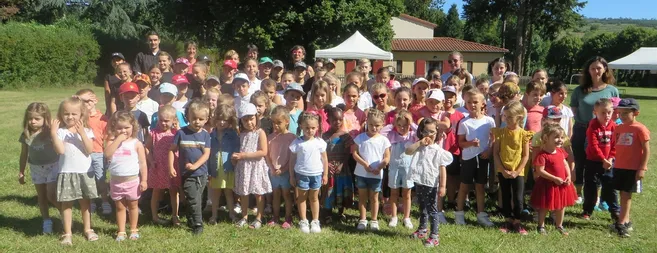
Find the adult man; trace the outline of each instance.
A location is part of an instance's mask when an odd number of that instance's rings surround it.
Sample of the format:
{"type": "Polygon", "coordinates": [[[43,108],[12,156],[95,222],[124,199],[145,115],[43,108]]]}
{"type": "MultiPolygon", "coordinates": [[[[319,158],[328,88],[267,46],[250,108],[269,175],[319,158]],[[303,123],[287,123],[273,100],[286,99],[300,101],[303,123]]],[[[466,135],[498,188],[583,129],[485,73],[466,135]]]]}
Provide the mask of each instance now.
{"type": "Polygon", "coordinates": [[[146,34],[146,38],[149,48],[149,52],[142,52],[138,53],[135,59],[133,66],[133,74],[149,73],[149,68],[158,63],[158,58],[160,51],[160,40],[159,35],[156,31],[151,31],[146,34]]]}
{"type": "MultiPolygon", "coordinates": [[[[446,83],[447,79],[452,76],[452,72],[453,73],[458,69],[462,69],[463,57],[461,53],[457,51],[452,51],[448,56],[448,63],[452,70],[441,75],[442,83],[446,83]]],[[[474,78],[471,73],[470,75],[469,73],[471,79],[474,84],[474,78]]]]}

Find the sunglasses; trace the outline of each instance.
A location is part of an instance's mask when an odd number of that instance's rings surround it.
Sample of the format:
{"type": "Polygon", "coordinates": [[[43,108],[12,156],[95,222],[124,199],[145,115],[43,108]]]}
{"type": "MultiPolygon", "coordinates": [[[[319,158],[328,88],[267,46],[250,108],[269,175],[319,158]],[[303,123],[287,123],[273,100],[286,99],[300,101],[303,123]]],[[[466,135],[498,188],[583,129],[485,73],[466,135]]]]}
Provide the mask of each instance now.
{"type": "Polygon", "coordinates": [[[387,95],[386,93],[382,93],[382,94],[372,96],[373,99],[384,99],[387,95]]]}

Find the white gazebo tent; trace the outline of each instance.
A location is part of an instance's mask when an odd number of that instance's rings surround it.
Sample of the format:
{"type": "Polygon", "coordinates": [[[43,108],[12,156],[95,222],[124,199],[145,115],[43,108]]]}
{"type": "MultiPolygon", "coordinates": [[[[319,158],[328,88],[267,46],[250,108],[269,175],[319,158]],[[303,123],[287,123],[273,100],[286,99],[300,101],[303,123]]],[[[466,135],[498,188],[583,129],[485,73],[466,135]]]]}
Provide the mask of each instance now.
{"type": "Polygon", "coordinates": [[[360,32],[356,31],[352,36],[337,46],[332,48],[315,51],[315,58],[322,58],[345,59],[360,59],[364,58],[368,59],[389,60],[393,60],[393,53],[385,51],[376,46],[363,36],[360,32]]]}
{"type": "Polygon", "coordinates": [[[642,47],[634,52],[624,57],[617,60],[613,61],[608,64],[610,68],[616,69],[629,70],[646,70],[657,71],[657,47],[642,47]]]}

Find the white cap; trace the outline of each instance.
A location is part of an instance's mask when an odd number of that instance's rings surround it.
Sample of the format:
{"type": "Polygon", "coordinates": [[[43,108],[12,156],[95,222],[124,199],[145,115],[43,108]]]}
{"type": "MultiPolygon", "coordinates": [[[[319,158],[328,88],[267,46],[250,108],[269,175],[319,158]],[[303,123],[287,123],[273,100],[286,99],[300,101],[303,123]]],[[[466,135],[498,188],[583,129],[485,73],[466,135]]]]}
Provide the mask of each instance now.
{"type": "Polygon", "coordinates": [[[251,103],[245,103],[241,105],[238,111],[238,117],[241,118],[246,116],[257,115],[257,109],[255,105],[251,103]]]}
{"type": "Polygon", "coordinates": [[[440,101],[444,101],[445,99],[444,93],[439,89],[430,89],[427,93],[427,99],[434,99],[440,101]]]}
{"type": "Polygon", "coordinates": [[[236,75],[235,73],[234,79],[241,79],[246,81],[249,82],[249,80],[248,76],[244,73],[237,73],[236,75]]]}
{"type": "Polygon", "coordinates": [[[412,84],[413,87],[417,84],[421,82],[423,82],[427,84],[428,85],[430,84],[428,80],[424,78],[420,77],[420,78],[415,79],[412,84]]]}

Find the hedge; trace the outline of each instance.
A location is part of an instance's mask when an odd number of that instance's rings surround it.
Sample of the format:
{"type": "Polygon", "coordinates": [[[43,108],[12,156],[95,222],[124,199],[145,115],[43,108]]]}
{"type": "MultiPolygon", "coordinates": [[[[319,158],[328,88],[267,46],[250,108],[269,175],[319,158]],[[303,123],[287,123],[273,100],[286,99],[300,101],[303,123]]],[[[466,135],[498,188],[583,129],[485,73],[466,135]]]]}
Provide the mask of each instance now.
{"type": "Polygon", "coordinates": [[[14,88],[55,87],[69,86],[92,82],[97,73],[96,61],[99,57],[100,49],[90,29],[83,29],[54,26],[47,26],[30,23],[19,23],[11,22],[0,26],[0,89],[14,88]]]}

